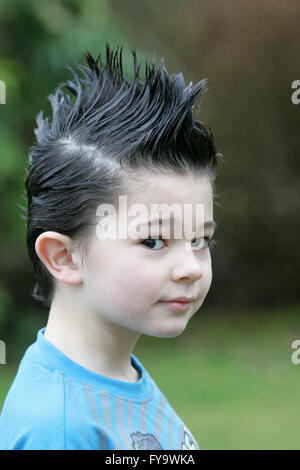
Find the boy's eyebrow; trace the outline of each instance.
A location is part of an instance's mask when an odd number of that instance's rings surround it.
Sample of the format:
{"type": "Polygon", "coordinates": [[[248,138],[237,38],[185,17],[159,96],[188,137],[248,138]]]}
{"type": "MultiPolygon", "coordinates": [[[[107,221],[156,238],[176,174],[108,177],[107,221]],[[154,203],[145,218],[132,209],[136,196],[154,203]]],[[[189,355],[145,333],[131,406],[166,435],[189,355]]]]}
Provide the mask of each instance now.
{"type": "MultiPolygon", "coordinates": [[[[142,221],[142,222],[138,224],[138,226],[147,225],[148,225],[148,227],[153,223],[157,222],[158,221],[160,225],[162,221],[169,221],[171,218],[172,222],[174,220],[174,216],[172,213],[170,219],[168,218],[163,218],[161,217],[157,218],[157,217],[152,219],[148,221],[142,221]]],[[[217,223],[213,220],[209,220],[204,223],[204,229],[212,229],[214,232],[217,227],[217,223]]]]}

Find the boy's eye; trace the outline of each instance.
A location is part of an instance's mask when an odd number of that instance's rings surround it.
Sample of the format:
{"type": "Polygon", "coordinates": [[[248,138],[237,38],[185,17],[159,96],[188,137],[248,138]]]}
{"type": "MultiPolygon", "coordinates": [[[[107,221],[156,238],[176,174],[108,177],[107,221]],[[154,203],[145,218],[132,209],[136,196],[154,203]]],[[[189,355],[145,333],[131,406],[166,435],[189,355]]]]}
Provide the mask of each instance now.
{"type": "MultiPolygon", "coordinates": [[[[146,247],[151,249],[153,248],[153,243],[154,245],[156,241],[163,242],[166,241],[160,237],[158,238],[152,238],[150,237],[142,241],[142,244],[145,244],[146,247]],[[147,244],[150,239],[150,245],[152,245],[152,246],[147,246],[147,244]]],[[[158,250],[153,250],[156,251],[158,250]]]]}
{"type": "MultiPolygon", "coordinates": [[[[211,247],[216,243],[212,238],[206,237],[200,237],[195,239],[190,243],[198,242],[192,246],[196,246],[198,249],[213,248],[211,247]]],[[[150,237],[144,240],[143,240],[141,244],[144,244],[147,248],[152,249],[154,248],[155,244],[155,242],[165,242],[165,241],[162,237],[156,238],[152,238],[150,237]],[[147,242],[150,240],[150,243],[147,242]],[[151,246],[148,245],[150,244],[151,246]]],[[[153,250],[156,251],[161,248],[157,248],[153,250]]],[[[163,245],[161,245],[162,249],[163,245]]]]}
{"type": "Polygon", "coordinates": [[[196,242],[198,242],[193,245],[200,249],[211,248],[216,243],[212,238],[208,237],[201,237],[193,240],[192,243],[196,242]]]}

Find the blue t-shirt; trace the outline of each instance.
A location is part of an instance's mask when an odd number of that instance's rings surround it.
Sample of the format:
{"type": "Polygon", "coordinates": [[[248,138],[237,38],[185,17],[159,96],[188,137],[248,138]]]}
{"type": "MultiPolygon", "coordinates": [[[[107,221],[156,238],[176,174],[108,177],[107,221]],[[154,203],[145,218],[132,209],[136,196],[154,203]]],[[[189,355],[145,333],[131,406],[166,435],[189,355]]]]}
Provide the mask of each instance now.
{"type": "Polygon", "coordinates": [[[103,376],[87,369],[70,359],[44,337],[44,327],[38,331],[36,341],[27,349],[21,361],[15,378],[6,397],[0,416],[0,450],[115,450],[195,449],[199,451],[199,447],[191,433],[180,419],[147,371],[135,356],[131,354],[131,363],[141,375],[137,382],[124,382],[103,376]]]}

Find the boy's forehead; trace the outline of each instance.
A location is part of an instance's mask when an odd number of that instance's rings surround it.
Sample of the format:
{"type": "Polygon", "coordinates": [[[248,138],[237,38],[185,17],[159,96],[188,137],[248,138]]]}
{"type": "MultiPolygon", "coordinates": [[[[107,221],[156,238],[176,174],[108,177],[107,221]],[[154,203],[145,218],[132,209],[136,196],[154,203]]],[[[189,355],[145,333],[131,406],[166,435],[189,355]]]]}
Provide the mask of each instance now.
{"type": "Polygon", "coordinates": [[[163,221],[156,222],[163,226],[170,222],[172,228],[179,223],[193,221],[193,225],[201,226],[206,222],[213,220],[213,203],[212,188],[208,177],[201,176],[197,176],[193,175],[177,175],[173,176],[157,175],[134,180],[134,181],[125,197],[126,203],[120,207],[120,212],[126,212],[128,222],[135,220],[138,213],[138,218],[139,226],[146,225],[148,221],[156,221],[160,218],[163,221]]]}
{"type": "Polygon", "coordinates": [[[161,204],[166,203],[183,203],[187,202],[194,203],[207,202],[212,196],[212,188],[209,179],[206,175],[198,176],[193,174],[181,175],[149,174],[151,175],[141,175],[140,178],[135,178],[128,187],[127,198],[129,204],[140,203],[157,203],[161,204]]]}

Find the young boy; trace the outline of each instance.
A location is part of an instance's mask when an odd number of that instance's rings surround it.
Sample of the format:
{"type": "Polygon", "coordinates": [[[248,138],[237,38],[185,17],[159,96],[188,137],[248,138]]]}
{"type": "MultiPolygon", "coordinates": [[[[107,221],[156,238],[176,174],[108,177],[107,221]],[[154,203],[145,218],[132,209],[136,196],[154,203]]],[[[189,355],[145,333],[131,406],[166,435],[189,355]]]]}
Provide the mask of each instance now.
{"type": "Polygon", "coordinates": [[[60,85],[50,99],[53,111],[52,123],[40,113],[37,118],[36,142],[31,149],[26,187],[28,201],[27,218],[27,247],[37,277],[32,296],[50,309],[47,326],[38,331],[36,341],[26,351],[5,401],[0,418],[0,449],[135,449],[200,449],[196,441],[133,351],[141,334],[170,339],[180,335],[204,301],[212,280],[210,247],[215,225],[213,218],[214,181],[217,155],[210,129],[192,117],[194,104],[203,91],[205,80],[186,87],[182,74],[168,76],[164,65],[146,64],[144,81],[140,77],[140,66],[133,51],[134,75],[131,82],[122,73],[122,49],[113,50],[106,45],[106,63],[85,53],[88,66],[77,65],[84,76],[80,78],[71,68],[75,81],[60,85]],[[167,217],[165,208],[174,205],[175,211],[167,217]],[[110,228],[109,237],[104,230],[108,220],[110,228]],[[153,214],[162,218],[155,226],[153,214]],[[185,227],[189,223],[191,231],[186,235],[185,227]],[[106,208],[115,209],[106,217],[106,208]],[[183,228],[183,236],[178,235],[178,228],[183,228]],[[136,218],[137,212],[144,216],[136,218]]]}

